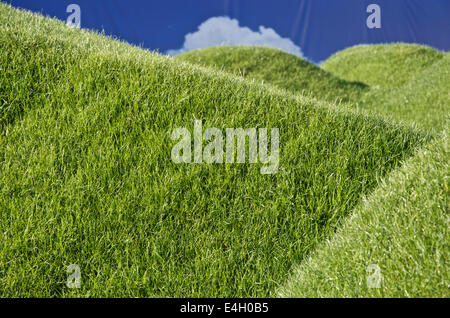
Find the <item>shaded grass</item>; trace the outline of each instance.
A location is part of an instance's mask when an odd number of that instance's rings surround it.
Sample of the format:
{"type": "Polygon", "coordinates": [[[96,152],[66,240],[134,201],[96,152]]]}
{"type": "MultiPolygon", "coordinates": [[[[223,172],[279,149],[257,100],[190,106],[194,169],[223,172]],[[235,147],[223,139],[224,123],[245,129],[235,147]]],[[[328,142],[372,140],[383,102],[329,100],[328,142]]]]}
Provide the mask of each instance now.
{"type": "Polygon", "coordinates": [[[390,124],[380,119],[337,110],[317,101],[246,81],[236,77],[182,63],[84,31],[70,29],[59,22],[16,10],[0,4],[0,64],[4,75],[1,86],[3,131],[0,141],[0,229],[3,234],[0,239],[0,296],[129,296],[267,296],[288,273],[291,265],[301,261],[319,241],[331,234],[340,220],[356,205],[361,194],[372,190],[377,181],[424,141],[424,136],[404,127],[390,124]],[[258,165],[175,165],[170,158],[171,146],[170,133],[176,126],[192,129],[193,119],[202,119],[204,127],[279,127],[281,140],[280,171],[274,175],[260,175],[258,165]],[[66,267],[71,264],[79,264],[82,272],[82,289],[73,291],[66,287],[66,267]]]}
{"type": "Polygon", "coordinates": [[[276,295],[287,297],[450,297],[449,286],[450,274],[448,265],[449,253],[449,204],[448,200],[449,188],[449,163],[448,132],[443,132],[440,137],[424,147],[402,167],[391,174],[388,179],[360,204],[333,237],[317,249],[310,258],[297,267],[292,276],[276,295]],[[367,279],[375,273],[368,268],[372,264],[379,266],[381,277],[379,288],[369,288],[367,279]]]}
{"type": "MultiPolygon", "coordinates": [[[[391,61],[384,62],[395,70],[406,67],[400,71],[405,83],[397,86],[375,87],[358,103],[361,108],[396,120],[410,123],[424,131],[430,131],[438,135],[436,139],[422,148],[399,169],[395,170],[390,176],[359,204],[335,235],[320,245],[308,259],[295,266],[291,277],[278,290],[275,295],[289,297],[449,297],[448,241],[449,211],[448,197],[449,189],[448,116],[450,109],[449,53],[428,66],[419,65],[422,71],[391,61]],[[379,266],[381,277],[380,288],[369,288],[367,279],[375,273],[370,268],[374,265],[379,266]]],[[[345,74],[345,69],[354,70],[354,63],[363,57],[356,54],[367,52],[350,49],[354,56],[345,58],[334,66],[345,74]]],[[[372,73],[359,74],[359,80],[368,82],[383,74],[373,69],[372,73]]],[[[388,52],[392,46],[386,45],[383,50],[388,52]]],[[[393,51],[401,49],[398,44],[393,51]]],[[[401,51],[407,51],[407,45],[401,51]]],[[[403,59],[408,62],[408,55],[403,59]]]]}
{"type": "Polygon", "coordinates": [[[298,94],[303,94],[332,102],[341,101],[345,102],[358,100],[367,89],[366,85],[356,82],[349,82],[338,78],[317,66],[301,58],[284,52],[278,49],[264,47],[228,46],[220,46],[190,51],[175,57],[177,59],[205,66],[214,67],[249,79],[279,87],[298,94]]]}

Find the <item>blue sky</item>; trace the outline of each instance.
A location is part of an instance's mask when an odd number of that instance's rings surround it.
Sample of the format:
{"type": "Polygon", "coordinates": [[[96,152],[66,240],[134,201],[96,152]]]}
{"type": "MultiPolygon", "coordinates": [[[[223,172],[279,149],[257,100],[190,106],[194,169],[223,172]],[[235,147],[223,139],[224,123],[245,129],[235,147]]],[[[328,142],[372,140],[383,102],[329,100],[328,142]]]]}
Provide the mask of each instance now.
{"type": "Polygon", "coordinates": [[[66,20],[69,14],[65,11],[69,4],[78,4],[81,9],[81,27],[99,30],[103,29],[106,33],[152,50],[179,52],[186,45],[192,47],[198,45],[206,46],[210,43],[246,44],[245,41],[264,45],[267,39],[268,45],[279,46],[292,53],[299,52],[303,56],[315,62],[322,61],[337,51],[356,44],[395,42],[405,42],[426,44],[445,51],[450,50],[450,0],[269,0],[166,0],[162,1],[124,0],[0,0],[24,8],[66,20]],[[377,4],[381,11],[381,28],[368,28],[367,19],[369,15],[366,8],[371,4],[377,4]],[[199,31],[199,26],[210,18],[228,16],[228,20],[212,19],[199,31]],[[185,43],[185,35],[196,32],[189,43],[185,43]]]}

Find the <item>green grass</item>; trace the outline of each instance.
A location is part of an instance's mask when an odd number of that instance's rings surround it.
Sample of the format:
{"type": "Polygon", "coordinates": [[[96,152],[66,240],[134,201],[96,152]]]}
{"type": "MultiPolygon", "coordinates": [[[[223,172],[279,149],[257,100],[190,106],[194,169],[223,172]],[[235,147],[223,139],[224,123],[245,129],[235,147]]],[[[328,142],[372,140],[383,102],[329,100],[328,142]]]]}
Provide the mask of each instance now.
{"type": "MultiPolygon", "coordinates": [[[[290,278],[271,296],[298,297],[449,297],[449,271],[446,262],[448,256],[448,135],[444,134],[422,149],[399,170],[395,170],[389,178],[352,211],[350,218],[344,221],[344,226],[308,258],[295,265],[290,278]],[[368,288],[366,280],[371,273],[366,272],[370,264],[376,264],[380,267],[383,280],[380,288],[368,288]]],[[[413,126],[423,131],[438,134],[448,126],[450,109],[450,55],[423,46],[404,44],[359,46],[339,52],[324,63],[323,67],[348,80],[359,81],[373,85],[348,106],[413,126]]],[[[283,79],[295,79],[299,71],[289,72],[292,67],[283,58],[288,57],[294,63],[307,63],[300,59],[280,52],[281,59],[257,59],[260,54],[252,53],[252,48],[219,48],[194,51],[181,56],[184,61],[212,66],[239,74],[248,64],[252,64],[251,73],[244,75],[286,89],[283,79]],[[276,60],[276,66],[271,68],[269,60],[276,60]]],[[[328,93],[334,90],[318,89],[328,93]]],[[[310,78],[318,78],[312,72],[310,78]]],[[[265,50],[256,47],[255,51],[265,50]]],[[[266,56],[272,51],[266,50],[266,56]]]]}
{"type": "Polygon", "coordinates": [[[449,256],[449,221],[449,156],[448,133],[443,133],[441,137],[426,146],[397,170],[357,207],[332,239],[321,245],[310,258],[295,268],[291,277],[284,286],[279,289],[277,295],[290,297],[449,297],[450,274],[448,264],[449,256]],[[379,266],[381,277],[379,288],[369,288],[367,280],[374,272],[367,268],[372,264],[379,266]]]}
{"type": "Polygon", "coordinates": [[[410,44],[398,43],[400,44],[361,45],[352,47],[336,53],[324,62],[320,67],[338,77],[348,81],[356,81],[364,83],[372,87],[387,88],[391,88],[403,85],[413,77],[420,73],[444,56],[444,53],[425,46],[410,44]]]}
{"type": "Polygon", "coordinates": [[[360,107],[371,112],[391,118],[397,121],[403,121],[407,123],[413,123],[418,128],[429,131],[438,132],[442,130],[447,124],[445,120],[449,118],[450,110],[450,55],[448,52],[445,56],[413,77],[401,86],[391,88],[379,89],[374,89],[363,97],[359,103],[360,107]]]}
{"type": "Polygon", "coordinates": [[[355,82],[349,82],[338,78],[317,66],[305,60],[277,49],[262,47],[250,47],[240,46],[236,47],[228,46],[222,46],[190,51],[180,55],[175,58],[177,59],[197,64],[216,68],[259,82],[274,85],[294,93],[303,94],[333,102],[338,101],[346,102],[359,100],[362,94],[367,91],[367,86],[361,83],[355,82]]]}
{"type": "MultiPolygon", "coordinates": [[[[411,65],[400,72],[405,79],[403,85],[380,88],[375,87],[359,101],[359,106],[367,111],[412,124],[421,130],[433,132],[436,136],[435,140],[423,147],[417,154],[396,170],[357,206],[336,234],[323,243],[305,260],[295,266],[290,278],[276,291],[275,296],[294,297],[450,297],[449,284],[450,274],[448,266],[449,252],[449,206],[448,202],[449,186],[448,178],[449,166],[448,133],[450,102],[449,53],[418,72],[411,65]],[[379,266],[382,279],[379,288],[369,288],[367,280],[374,272],[370,270],[371,263],[379,266]],[[416,74],[407,76],[407,70],[416,74]]],[[[353,56],[333,65],[343,74],[357,67],[353,64],[363,57],[357,54],[367,52],[368,46],[363,49],[349,49],[353,56]]],[[[379,70],[360,74],[358,79],[367,83],[383,74],[383,66],[379,70]]],[[[401,63],[390,60],[389,65],[397,70],[403,67],[401,63]]],[[[389,51],[391,45],[385,45],[383,51],[389,51]]],[[[397,52],[401,45],[397,45],[392,47],[397,52]]],[[[336,53],[338,57],[346,54],[336,53]]]]}
{"type": "Polygon", "coordinates": [[[400,122],[404,122],[417,128],[438,132],[444,127],[442,118],[448,116],[450,100],[450,95],[442,92],[450,92],[449,57],[442,52],[423,46],[407,44],[367,45],[353,47],[337,53],[323,63],[321,68],[293,55],[275,49],[260,47],[236,47],[222,46],[191,51],[177,56],[176,59],[222,70],[262,83],[275,86],[297,94],[309,95],[319,99],[335,102],[348,102],[356,108],[400,122]],[[355,82],[346,81],[325,70],[329,70],[337,75],[355,82]]]}
{"type": "Polygon", "coordinates": [[[1,99],[0,172],[0,295],[4,297],[16,296],[129,296],[268,296],[286,278],[292,265],[301,262],[320,241],[332,234],[339,223],[357,204],[361,195],[374,189],[378,179],[389,172],[428,138],[406,127],[355,112],[341,111],[324,103],[219,72],[187,64],[91,33],[67,28],[63,23],[13,9],[1,3],[0,8],[0,92],[1,99]],[[171,162],[170,154],[173,144],[170,134],[175,127],[192,127],[194,119],[202,119],[204,127],[280,127],[280,171],[274,175],[260,175],[258,165],[243,164],[225,165],[178,165],[171,162]],[[66,287],[66,269],[71,263],[81,266],[82,288],[74,291],[66,287]]]}

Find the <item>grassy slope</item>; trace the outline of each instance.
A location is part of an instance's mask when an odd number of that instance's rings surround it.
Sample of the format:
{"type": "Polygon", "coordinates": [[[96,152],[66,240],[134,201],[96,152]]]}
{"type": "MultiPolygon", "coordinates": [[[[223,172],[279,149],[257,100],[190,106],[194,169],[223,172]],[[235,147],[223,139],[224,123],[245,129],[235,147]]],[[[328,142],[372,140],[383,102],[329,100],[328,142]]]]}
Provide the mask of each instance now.
{"type": "Polygon", "coordinates": [[[374,88],[391,88],[403,85],[413,77],[423,71],[444,56],[444,53],[425,46],[413,44],[402,44],[376,45],[361,45],[352,47],[336,53],[323,63],[321,67],[338,77],[350,81],[356,81],[364,83],[374,88]]]}
{"type": "Polygon", "coordinates": [[[424,139],[409,129],[352,113],[339,112],[315,101],[247,82],[239,78],[185,64],[83,31],[69,29],[62,23],[12,9],[0,4],[0,86],[2,125],[0,139],[0,212],[0,296],[265,296],[287,275],[292,264],[301,261],[321,239],[330,234],[339,220],[351,211],[362,193],[366,193],[376,185],[376,178],[391,170],[424,139]],[[171,147],[170,132],[177,127],[192,127],[194,117],[203,119],[204,127],[279,127],[281,136],[280,171],[275,175],[260,175],[258,165],[175,165],[170,158],[171,147]],[[65,286],[67,265],[79,264],[82,271],[82,289],[70,290],[65,286]]]}
{"type": "MultiPolygon", "coordinates": [[[[421,153],[403,169],[413,169],[410,175],[417,177],[421,165],[425,166],[423,178],[435,187],[426,187],[416,178],[410,184],[398,177],[369,198],[371,203],[355,211],[356,220],[351,221],[330,244],[323,247],[307,264],[302,264],[292,279],[280,291],[285,296],[398,296],[431,296],[446,295],[448,275],[441,256],[448,250],[446,233],[447,215],[442,204],[445,200],[447,184],[436,185],[436,180],[445,180],[448,163],[443,152],[445,139],[441,139],[429,147],[439,153],[438,158],[428,155],[425,159],[421,153]],[[381,264],[386,279],[381,290],[368,289],[365,281],[368,257],[381,264]],[[422,209],[427,209],[431,206],[412,229],[401,229],[411,216],[406,210],[411,209],[415,220],[422,209]],[[378,236],[381,231],[387,238],[381,245],[370,241],[373,249],[368,249],[368,240],[360,236],[378,236]],[[413,198],[421,190],[431,199],[423,205],[413,198]],[[345,256],[341,258],[339,249],[346,244],[345,256]],[[414,264],[406,266],[408,257],[416,259],[414,264]],[[397,201],[406,196],[408,200],[403,206],[397,201]],[[421,233],[422,229],[437,231],[433,237],[429,231],[421,233]],[[395,211],[394,215],[385,213],[384,209],[395,211]],[[411,186],[412,192],[407,192],[406,186],[411,186]],[[404,282],[395,281],[399,277],[403,277],[404,282]],[[417,237],[415,245],[409,242],[417,237]],[[425,247],[426,251],[420,252],[420,247],[425,247]],[[353,253],[359,256],[352,260],[353,253]],[[386,228],[391,222],[395,226],[386,228]],[[424,288],[429,281],[433,283],[424,288]],[[391,239],[396,245],[389,244],[391,239]]],[[[424,130],[438,132],[448,125],[447,117],[450,109],[449,55],[423,46],[404,44],[390,45],[376,45],[355,47],[338,53],[324,63],[323,67],[348,80],[357,80],[374,86],[357,101],[360,108],[373,113],[411,124],[424,130]]],[[[277,61],[276,66],[265,69],[256,65],[269,65],[261,62],[249,48],[212,48],[184,54],[181,58],[191,62],[207,65],[214,65],[236,72],[246,69],[247,63],[252,65],[249,77],[263,79],[269,83],[283,87],[283,79],[295,79],[298,72],[289,73],[292,68],[283,58],[272,59],[277,61]]],[[[316,86],[318,90],[330,92],[324,87],[316,86]]],[[[285,54],[294,62],[298,58],[285,54]]],[[[308,75],[315,78],[316,72],[308,75]]]]}
{"type": "Polygon", "coordinates": [[[175,57],[181,60],[206,66],[214,67],[261,82],[268,83],[295,93],[300,93],[322,99],[333,101],[339,100],[346,101],[356,101],[367,89],[366,85],[359,83],[342,80],[323,70],[319,67],[312,64],[307,61],[277,49],[262,47],[249,47],[241,46],[237,47],[223,46],[191,51],[175,57]]]}
{"type": "Polygon", "coordinates": [[[278,292],[286,297],[449,297],[450,272],[448,267],[449,253],[449,204],[448,199],[449,189],[449,157],[448,134],[444,132],[442,136],[422,149],[401,168],[392,173],[388,179],[354,211],[352,215],[331,239],[316,250],[310,258],[295,269],[294,274],[278,292]],[[368,268],[371,263],[379,266],[382,279],[379,288],[369,288],[367,281],[374,272],[368,268]]]}
{"type": "MultiPolygon", "coordinates": [[[[448,146],[448,114],[450,110],[449,90],[449,53],[414,76],[414,68],[409,76],[406,69],[401,72],[404,78],[411,78],[403,84],[397,87],[374,90],[367,95],[360,104],[365,109],[402,121],[414,123],[422,129],[440,133],[439,137],[421,150],[400,169],[393,172],[385,183],[381,186],[353,211],[352,215],[332,238],[320,246],[309,259],[296,266],[293,275],[278,291],[278,295],[290,297],[439,297],[450,297],[448,289],[450,275],[447,263],[448,257],[449,227],[448,182],[449,161],[448,146]],[[366,281],[371,272],[367,272],[369,264],[377,264],[381,269],[382,278],[381,288],[369,288],[366,281]]],[[[346,64],[336,65],[341,70],[354,68],[349,58],[346,64]]],[[[357,61],[359,57],[352,56],[357,61]]],[[[369,72],[369,77],[375,75],[369,72]]]]}
{"type": "Polygon", "coordinates": [[[302,59],[275,49],[256,47],[215,47],[187,52],[175,58],[188,62],[217,68],[295,92],[331,101],[341,100],[355,103],[359,108],[372,113],[410,124],[422,129],[437,131],[443,128],[444,122],[440,119],[447,116],[450,95],[441,93],[449,90],[449,57],[444,58],[443,53],[427,47],[408,44],[395,44],[393,45],[374,45],[353,47],[337,53],[323,64],[323,68],[331,71],[344,78],[361,81],[373,85],[372,87],[362,86],[356,82],[349,82],[341,79],[302,59]]]}
{"type": "Polygon", "coordinates": [[[419,128],[439,132],[449,123],[444,119],[449,117],[450,111],[450,55],[448,52],[444,57],[413,77],[401,86],[372,91],[364,96],[359,103],[360,107],[375,113],[400,121],[413,123],[419,128]]]}

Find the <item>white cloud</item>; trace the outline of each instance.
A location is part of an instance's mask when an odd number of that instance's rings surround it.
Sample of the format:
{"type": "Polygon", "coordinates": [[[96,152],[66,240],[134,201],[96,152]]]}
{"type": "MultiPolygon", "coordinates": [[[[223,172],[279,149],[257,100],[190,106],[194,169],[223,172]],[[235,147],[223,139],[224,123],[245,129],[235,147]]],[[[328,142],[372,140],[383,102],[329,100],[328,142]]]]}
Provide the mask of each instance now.
{"type": "Polygon", "coordinates": [[[195,49],[203,48],[211,46],[226,45],[243,45],[266,46],[280,49],[286,52],[302,57],[303,55],[300,47],[295,45],[289,38],[283,38],[279,35],[271,28],[267,28],[263,26],[259,26],[259,32],[255,32],[246,27],[240,27],[238,20],[227,17],[212,17],[201,24],[196,32],[186,34],[183,48],[166,51],[170,55],[175,55],[195,49]]]}

